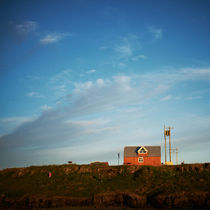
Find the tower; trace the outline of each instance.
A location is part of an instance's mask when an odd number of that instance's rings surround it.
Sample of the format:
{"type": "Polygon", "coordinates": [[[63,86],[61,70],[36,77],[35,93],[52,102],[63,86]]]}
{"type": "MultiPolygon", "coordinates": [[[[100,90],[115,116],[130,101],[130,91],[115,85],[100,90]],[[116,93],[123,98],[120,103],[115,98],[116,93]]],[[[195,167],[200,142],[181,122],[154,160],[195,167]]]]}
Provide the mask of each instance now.
{"type": "Polygon", "coordinates": [[[170,126],[166,128],[164,124],[164,133],[165,147],[165,164],[170,165],[174,164],[172,163],[171,154],[171,150],[172,152],[171,147],[171,129],[173,129],[173,127],[170,127],[170,126]],[[166,139],[168,135],[169,139],[169,162],[167,162],[167,154],[166,143],[166,139]]]}

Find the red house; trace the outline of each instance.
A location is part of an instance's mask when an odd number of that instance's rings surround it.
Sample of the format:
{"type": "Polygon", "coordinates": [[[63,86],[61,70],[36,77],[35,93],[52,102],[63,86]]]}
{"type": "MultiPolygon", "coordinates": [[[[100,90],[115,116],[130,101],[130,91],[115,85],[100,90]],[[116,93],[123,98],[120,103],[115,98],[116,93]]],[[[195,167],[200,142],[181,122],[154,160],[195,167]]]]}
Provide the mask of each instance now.
{"type": "Polygon", "coordinates": [[[159,146],[126,146],[124,149],[124,164],[127,165],[145,165],[160,166],[161,164],[161,147],[159,146]]]}

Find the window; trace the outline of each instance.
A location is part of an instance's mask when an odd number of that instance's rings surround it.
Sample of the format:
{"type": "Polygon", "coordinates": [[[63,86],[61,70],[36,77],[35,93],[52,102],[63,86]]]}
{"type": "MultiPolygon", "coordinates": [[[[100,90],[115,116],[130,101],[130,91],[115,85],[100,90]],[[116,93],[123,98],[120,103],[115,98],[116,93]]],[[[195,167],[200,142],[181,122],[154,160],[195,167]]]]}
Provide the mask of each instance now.
{"type": "Polygon", "coordinates": [[[143,157],[139,157],[138,160],[139,163],[143,163],[144,160],[143,157]]]}
{"type": "Polygon", "coordinates": [[[143,146],[141,146],[137,151],[138,154],[147,154],[148,152],[148,150],[143,146]]]}
{"type": "Polygon", "coordinates": [[[143,148],[142,148],[139,153],[142,154],[144,154],[148,152],[143,148]]]}

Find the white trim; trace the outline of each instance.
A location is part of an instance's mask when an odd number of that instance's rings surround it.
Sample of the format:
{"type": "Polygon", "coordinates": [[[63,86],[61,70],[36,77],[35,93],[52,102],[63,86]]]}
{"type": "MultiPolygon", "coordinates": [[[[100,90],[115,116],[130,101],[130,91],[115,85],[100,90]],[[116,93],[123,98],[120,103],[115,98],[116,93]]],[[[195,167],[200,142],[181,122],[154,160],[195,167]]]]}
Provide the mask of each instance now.
{"type": "Polygon", "coordinates": [[[142,146],[138,149],[137,153],[138,151],[138,154],[144,154],[148,153],[148,150],[143,146],[142,146]],[[141,153],[142,148],[143,149],[147,152],[145,153],[141,153]]]}

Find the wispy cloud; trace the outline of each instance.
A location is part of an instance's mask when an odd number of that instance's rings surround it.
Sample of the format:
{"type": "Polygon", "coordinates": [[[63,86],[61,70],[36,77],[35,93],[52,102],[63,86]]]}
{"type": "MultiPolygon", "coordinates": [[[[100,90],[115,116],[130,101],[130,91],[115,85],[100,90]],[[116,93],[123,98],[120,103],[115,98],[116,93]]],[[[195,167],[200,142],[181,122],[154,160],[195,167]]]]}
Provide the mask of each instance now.
{"type": "Polygon", "coordinates": [[[122,46],[117,46],[115,47],[115,51],[119,54],[120,58],[130,57],[133,53],[132,48],[131,50],[131,46],[127,45],[120,45],[122,46]]]}
{"type": "Polygon", "coordinates": [[[119,62],[118,65],[119,67],[123,68],[127,66],[127,64],[123,62],[119,62]]]}
{"type": "Polygon", "coordinates": [[[102,79],[100,78],[96,80],[96,83],[98,87],[101,87],[105,85],[105,81],[102,79]]]}
{"type": "Polygon", "coordinates": [[[4,118],[0,118],[0,123],[18,123],[19,124],[33,120],[34,120],[34,117],[8,117],[4,118]]]}
{"type": "Polygon", "coordinates": [[[91,69],[89,70],[85,73],[90,74],[95,73],[97,71],[95,69],[91,69]]]}
{"type": "Polygon", "coordinates": [[[102,50],[106,50],[110,47],[106,46],[102,46],[97,49],[104,51],[102,50]]]}
{"type": "Polygon", "coordinates": [[[210,80],[210,68],[185,68],[181,70],[180,73],[181,78],[186,79],[190,79],[195,80],[193,79],[199,80],[197,79],[204,80],[210,80]]]}
{"type": "Polygon", "coordinates": [[[43,105],[40,107],[42,111],[48,111],[52,109],[52,107],[45,104],[46,105],[43,105]]]}
{"type": "Polygon", "coordinates": [[[142,48],[141,47],[140,41],[138,37],[138,36],[132,34],[125,37],[121,38],[119,44],[117,44],[114,48],[114,49],[117,54],[119,59],[127,59],[131,57],[137,51],[142,48]]]}
{"type": "Polygon", "coordinates": [[[18,34],[19,33],[21,35],[26,35],[31,32],[33,32],[38,28],[39,24],[37,22],[33,21],[26,21],[24,22],[23,22],[19,24],[18,23],[15,27],[18,34]]]}
{"type": "Polygon", "coordinates": [[[40,38],[40,43],[45,44],[50,44],[55,43],[67,37],[71,36],[71,34],[69,33],[50,33],[46,35],[41,39],[40,38]]]}
{"type": "Polygon", "coordinates": [[[14,129],[15,129],[19,126],[25,123],[33,121],[37,118],[33,116],[34,117],[10,117],[0,118],[0,136],[3,135],[5,135],[14,131],[14,129]]]}
{"type": "Polygon", "coordinates": [[[201,96],[191,96],[186,98],[188,100],[196,100],[204,98],[201,96]]]}
{"type": "Polygon", "coordinates": [[[160,99],[162,101],[167,101],[173,98],[172,97],[171,95],[168,95],[160,99]]]}
{"type": "Polygon", "coordinates": [[[135,56],[132,58],[130,58],[134,61],[140,60],[144,60],[147,59],[147,56],[146,56],[142,54],[135,56]]]}
{"type": "Polygon", "coordinates": [[[72,79],[72,71],[70,70],[65,70],[63,71],[58,73],[50,78],[49,83],[48,81],[47,85],[49,88],[49,89],[53,90],[57,97],[62,97],[67,94],[67,92],[71,87],[72,83],[73,85],[72,79]]]}
{"type": "Polygon", "coordinates": [[[25,79],[34,80],[40,80],[40,77],[35,75],[29,75],[25,77],[27,78],[25,79]]]}
{"type": "Polygon", "coordinates": [[[40,98],[44,98],[44,96],[37,92],[31,91],[33,92],[29,92],[25,95],[28,97],[33,97],[40,98]]]}
{"type": "MultiPolygon", "coordinates": [[[[164,102],[153,111],[153,109],[160,100],[165,101],[172,99],[171,88],[186,79],[186,81],[199,79],[196,75],[202,75],[200,78],[208,80],[209,69],[182,69],[166,75],[165,72],[154,73],[150,73],[142,75],[117,75],[106,80],[102,78],[94,80],[77,83],[71,83],[72,87],[71,91],[68,90],[64,96],[59,101],[56,107],[52,108],[44,105],[42,114],[36,119],[30,122],[26,122],[13,132],[0,137],[0,156],[6,156],[6,151],[11,150],[15,152],[14,156],[21,161],[21,154],[23,150],[30,155],[39,151],[39,157],[45,157],[46,151],[51,152],[56,148],[64,151],[68,148],[86,146],[93,148],[91,153],[96,155],[95,151],[103,145],[108,145],[112,144],[112,149],[129,143],[138,144],[140,138],[142,144],[151,142],[151,135],[148,129],[151,129],[151,120],[148,125],[146,118],[153,115],[157,116],[157,110],[161,112],[165,112],[164,102]],[[121,110],[132,110],[131,112],[125,111],[118,112],[121,110]],[[184,77],[180,76],[184,73],[184,77]],[[193,73],[194,76],[189,76],[193,73]]],[[[61,78],[65,78],[65,75],[70,76],[70,72],[66,71],[61,74],[56,76],[51,80],[61,82],[61,78]]],[[[156,127],[160,122],[164,122],[164,117],[160,120],[158,116],[158,121],[154,121],[156,127]]],[[[159,130],[155,134],[159,135],[159,130]]]]}
{"type": "Polygon", "coordinates": [[[113,132],[112,126],[116,127],[116,125],[111,124],[106,120],[100,120],[100,125],[90,129],[90,124],[74,123],[80,118],[79,122],[86,119],[90,115],[100,112],[104,113],[111,112],[120,106],[121,107],[138,103],[142,103],[142,96],[139,92],[140,87],[132,84],[132,78],[125,76],[116,76],[111,80],[104,80],[99,78],[95,81],[89,81],[82,83],[76,83],[73,91],[70,96],[68,95],[64,98],[60,100],[60,103],[57,108],[52,109],[45,106],[43,108],[47,108],[40,117],[32,122],[24,124],[15,132],[1,138],[0,142],[7,140],[7,142],[4,146],[8,145],[20,148],[37,146],[46,148],[49,145],[59,147],[61,147],[66,144],[72,145],[72,143],[76,144],[75,139],[86,136],[88,131],[97,129],[97,135],[101,132],[113,132]],[[58,138],[63,140],[57,141],[58,138]]]}
{"type": "Polygon", "coordinates": [[[85,91],[93,87],[93,82],[91,81],[86,81],[88,82],[80,83],[75,83],[75,89],[73,89],[77,92],[85,91]]]}
{"type": "Polygon", "coordinates": [[[173,84],[178,81],[197,80],[210,80],[210,68],[183,68],[181,69],[171,69],[169,72],[167,69],[160,72],[154,73],[153,74],[149,73],[143,74],[139,76],[146,81],[165,81],[166,84],[173,84]]]}
{"type": "Polygon", "coordinates": [[[162,39],[163,34],[163,30],[160,28],[152,27],[148,27],[148,32],[149,30],[150,34],[151,32],[155,40],[159,40],[162,39]]]}

